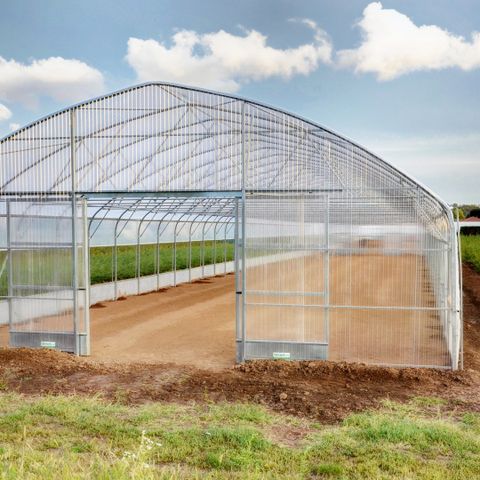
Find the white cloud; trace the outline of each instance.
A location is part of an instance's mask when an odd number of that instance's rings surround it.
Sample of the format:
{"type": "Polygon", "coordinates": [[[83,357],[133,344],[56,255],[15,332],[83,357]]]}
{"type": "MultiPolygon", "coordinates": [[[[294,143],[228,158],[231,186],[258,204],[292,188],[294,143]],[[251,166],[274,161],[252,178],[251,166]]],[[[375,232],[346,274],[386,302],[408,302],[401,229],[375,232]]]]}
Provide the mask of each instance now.
{"type": "Polygon", "coordinates": [[[313,41],[293,48],[279,49],[267,45],[267,37],[254,30],[247,31],[244,36],[238,36],[221,30],[213,33],[201,34],[194,31],[181,30],[173,35],[171,47],[152,39],[145,40],[136,38],[129,38],[126,59],[135,71],[140,81],[158,80],[189,84],[231,92],[237,91],[243,83],[273,77],[289,78],[299,74],[307,75],[316,69],[321,62],[331,63],[332,46],[326,34],[311,20],[303,19],[302,22],[314,31],[313,41]]]}
{"type": "Polygon", "coordinates": [[[20,63],[14,60],[6,60],[0,56],[0,99],[15,102],[19,102],[30,108],[35,108],[40,98],[46,96],[61,102],[69,102],[78,101],[101,93],[104,89],[103,76],[101,72],[85,63],[75,59],[65,59],[61,57],[51,57],[46,59],[34,60],[29,64],[20,63]]]}
{"type": "Polygon", "coordinates": [[[9,127],[12,132],[17,130],[19,129],[21,125],[17,123],[11,123],[10,122],[9,127]]]}
{"type": "Polygon", "coordinates": [[[351,67],[357,72],[364,73],[368,72],[376,74],[379,80],[390,80],[406,73],[421,70],[437,70],[453,67],[457,67],[463,70],[470,70],[480,67],[480,32],[471,33],[471,41],[467,41],[464,37],[455,35],[435,25],[427,25],[417,26],[405,15],[393,9],[384,9],[379,1],[370,4],[364,9],[363,16],[358,24],[362,31],[362,41],[359,47],[354,49],[342,50],[338,52],[338,62],[340,66],[351,67]]]}
{"type": "Polygon", "coordinates": [[[0,121],[4,121],[9,119],[12,116],[12,112],[4,105],[0,103],[0,121]]]}

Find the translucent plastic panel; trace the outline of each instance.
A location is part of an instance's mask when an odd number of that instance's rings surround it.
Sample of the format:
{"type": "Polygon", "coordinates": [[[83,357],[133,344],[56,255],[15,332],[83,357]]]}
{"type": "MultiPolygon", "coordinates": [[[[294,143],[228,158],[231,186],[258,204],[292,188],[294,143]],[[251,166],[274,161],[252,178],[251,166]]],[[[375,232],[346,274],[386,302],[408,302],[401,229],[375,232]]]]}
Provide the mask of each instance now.
{"type": "Polygon", "coordinates": [[[391,365],[441,366],[446,367],[451,364],[451,358],[444,337],[443,329],[438,311],[434,310],[421,311],[415,310],[397,310],[383,309],[379,310],[363,309],[332,309],[329,314],[330,326],[330,338],[329,351],[330,359],[337,361],[362,362],[367,363],[391,365]]]}
{"type": "Polygon", "coordinates": [[[247,340],[302,342],[315,342],[322,343],[326,341],[327,333],[327,326],[326,322],[325,309],[321,307],[313,305],[280,305],[247,303],[246,308],[247,324],[246,322],[247,340]]]}
{"type": "Polygon", "coordinates": [[[260,194],[248,196],[246,207],[246,296],[247,340],[299,342],[326,342],[328,334],[327,314],[324,306],[328,295],[328,269],[326,224],[327,212],[327,198],[322,195],[315,195],[309,198],[297,194],[287,195],[260,194]]]}
{"type": "Polygon", "coordinates": [[[26,197],[28,198],[8,198],[6,215],[9,258],[7,264],[8,275],[7,288],[8,315],[10,322],[10,337],[13,346],[41,346],[54,345],[59,349],[75,350],[75,335],[86,334],[87,327],[86,290],[85,227],[84,210],[79,202],[75,208],[72,216],[72,200],[63,198],[26,197]]]}

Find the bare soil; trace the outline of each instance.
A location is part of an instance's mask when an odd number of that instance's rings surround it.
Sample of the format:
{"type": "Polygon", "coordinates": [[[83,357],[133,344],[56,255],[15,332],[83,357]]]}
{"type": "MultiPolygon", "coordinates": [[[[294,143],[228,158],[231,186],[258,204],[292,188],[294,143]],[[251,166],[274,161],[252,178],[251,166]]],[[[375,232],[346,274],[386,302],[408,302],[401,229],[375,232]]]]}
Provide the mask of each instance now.
{"type": "Polygon", "coordinates": [[[142,295],[127,297],[122,301],[105,302],[91,308],[91,317],[92,359],[107,362],[166,362],[217,370],[232,366],[235,362],[235,304],[234,275],[226,275],[202,280],[142,295]]]}
{"type": "MultiPolygon", "coordinates": [[[[111,363],[95,359],[77,358],[71,355],[50,350],[0,349],[0,384],[2,389],[11,389],[27,394],[101,394],[108,399],[130,403],[154,401],[180,402],[233,401],[257,402],[276,410],[296,415],[312,417],[326,423],[337,422],[350,412],[377,406],[380,400],[387,398],[402,401],[414,396],[435,396],[444,398],[459,411],[467,410],[480,411],[480,276],[468,266],[464,266],[464,324],[465,370],[457,372],[410,368],[402,369],[373,367],[360,364],[325,362],[308,362],[256,361],[219,370],[152,361],[111,363]]],[[[186,307],[193,300],[194,289],[187,285],[170,290],[186,307]]],[[[208,289],[218,288],[223,279],[214,279],[201,286],[208,289]]],[[[108,350],[109,327],[107,322],[104,326],[105,349],[108,350]]],[[[125,305],[133,301],[137,309],[142,308],[133,297],[114,305],[125,305]]],[[[198,316],[197,322],[208,321],[208,314],[198,316]]],[[[233,344],[226,356],[233,355],[233,344]]],[[[204,354],[208,365],[210,354],[204,354]]],[[[140,339],[140,332],[131,335],[140,339]]],[[[97,308],[92,311],[102,311],[106,308],[97,308]]],[[[138,311],[139,319],[144,312],[138,311]]]]}

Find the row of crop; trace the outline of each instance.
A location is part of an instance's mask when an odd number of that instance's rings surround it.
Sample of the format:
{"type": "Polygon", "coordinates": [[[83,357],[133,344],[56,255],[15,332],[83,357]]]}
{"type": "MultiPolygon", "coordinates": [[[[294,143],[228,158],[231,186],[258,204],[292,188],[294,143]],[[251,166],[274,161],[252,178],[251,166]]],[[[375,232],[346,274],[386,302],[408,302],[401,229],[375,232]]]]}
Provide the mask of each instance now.
{"type": "MultiPolygon", "coordinates": [[[[138,274],[142,276],[171,271],[176,267],[177,270],[234,260],[234,244],[230,241],[204,241],[206,242],[178,243],[175,251],[172,243],[156,245],[152,244],[142,245],[137,249],[136,245],[126,246],[117,246],[116,256],[113,247],[91,247],[90,252],[90,284],[95,284],[112,281],[116,278],[121,279],[135,278],[138,274]]],[[[13,294],[21,296],[47,291],[51,287],[72,286],[72,258],[70,249],[35,249],[15,251],[12,262],[12,277],[14,288],[13,294]]],[[[6,252],[2,251],[0,255],[0,296],[6,296],[8,292],[8,269],[6,252]]],[[[79,275],[81,279],[83,264],[81,257],[83,252],[79,251],[79,275]]]]}
{"type": "MultiPolygon", "coordinates": [[[[201,242],[192,242],[191,246],[187,243],[181,243],[176,245],[176,261],[175,261],[173,244],[162,244],[158,246],[153,244],[141,245],[138,252],[136,246],[121,246],[117,248],[117,258],[116,279],[122,279],[135,278],[138,274],[142,276],[174,270],[174,265],[177,270],[223,262],[233,260],[234,256],[234,244],[230,242],[221,242],[205,241],[203,247],[201,242]]],[[[91,251],[90,258],[91,280],[92,284],[107,282],[115,279],[115,268],[114,264],[115,258],[113,247],[93,247],[91,251]]]]}

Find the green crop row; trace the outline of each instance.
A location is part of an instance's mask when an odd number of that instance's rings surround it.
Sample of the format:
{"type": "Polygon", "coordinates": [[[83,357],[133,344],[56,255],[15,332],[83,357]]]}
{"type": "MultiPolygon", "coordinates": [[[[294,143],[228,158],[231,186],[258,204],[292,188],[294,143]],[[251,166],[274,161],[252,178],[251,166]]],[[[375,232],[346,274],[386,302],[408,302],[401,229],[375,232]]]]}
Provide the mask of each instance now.
{"type": "MultiPolygon", "coordinates": [[[[112,281],[116,278],[121,279],[135,278],[138,274],[144,276],[173,270],[175,264],[177,270],[234,260],[234,245],[232,241],[222,242],[205,241],[203,245],[199,242],[194,242],[190,245],[186,242],[177,244],[174,257],[174,245],[170,243],[157,245],[151,244],[141,245],[138,251],[136,245],[128,246],[118,246],[116,256],[116,270],[114,251],[113,247],[91,247],[90,252],[90,278],[91,284],[95,284],[112,281]]],[[[27,295],[34,292],[31,286],[43,287],[47,290],[49,286],[66,286],[71,285],[72,273],[71,251],[67,249],[24,250],[14,252],[13,261],[13,282],[16,287],[15,295],[27,295]]],[[[0,295],[6,295],[8,290],[7,266],[6,252],[0,252],[0,295]]],[[[83,263],[80,257],[78,266],[81,270],[83,263]]]]}

